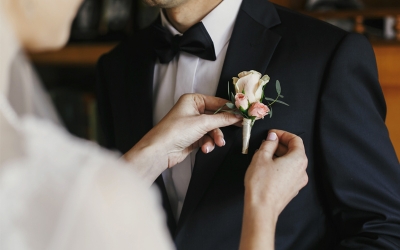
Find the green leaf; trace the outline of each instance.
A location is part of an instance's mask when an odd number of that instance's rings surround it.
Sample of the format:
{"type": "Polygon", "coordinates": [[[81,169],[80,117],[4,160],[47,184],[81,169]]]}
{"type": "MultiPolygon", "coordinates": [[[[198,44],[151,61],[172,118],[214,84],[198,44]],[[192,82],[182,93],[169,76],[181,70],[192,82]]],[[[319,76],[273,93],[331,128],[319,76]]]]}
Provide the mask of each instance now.
{"type": "Polygon", "coordinates": [[[270,112],[269,113],[271,119],[272,117],[272,113],[273,115],[272,108],[271,106],[270,108],[270,112]]]}
{"type": "Polygon", "coordinates": [[[247,110],[243,109],[240,105],[239,110],[243,113],[247,113],[247,110]]]}
{"type": "Polygon", "coordinates": [[[282,101],[278,100],[274,101],[277,103],[278,103],[288,106],[290,105],[282,101]]]}
{"type": "Polygon", "coordinates": [[[231,91],[231,100],[233,104],[235,101],[235,96],[231,91]]]}
{"type": "Polygon", "coordinates": [[[223,105],[223,106],[218,109],[218,110],[213,113],[216,114],[220,112],[221,112],[221,111],[225,105],[223,105]]]}
{"type": "Polygon", "coordinates": [[[279,80],[277,80],[276,83],[276,90],[279,96],[281,93],[281,88],[279,80]]]}
{"type": "Polygon", "coordinates": [[[265,100],[274,102],[276,100],[268,97],[264,97],[265,100]]]}
{"type": "Polygon", "coordinates": [[[284,98],[284,96],[283,95],[279,95],[280,98],[284,98]]]}
{"type": "Polygon", "coordinates": [[[227,103],[225,104],[228,108],[232,109],[235,109],[235,105],[232,103],[227,103]]]}
{"type": "Polygon", "coordinates": [[[259,101],[262,102],[264,98],[265,94],[264,90],[266,86],[265,84],[262,88],[262,93],[261,97],[259,101]]]}

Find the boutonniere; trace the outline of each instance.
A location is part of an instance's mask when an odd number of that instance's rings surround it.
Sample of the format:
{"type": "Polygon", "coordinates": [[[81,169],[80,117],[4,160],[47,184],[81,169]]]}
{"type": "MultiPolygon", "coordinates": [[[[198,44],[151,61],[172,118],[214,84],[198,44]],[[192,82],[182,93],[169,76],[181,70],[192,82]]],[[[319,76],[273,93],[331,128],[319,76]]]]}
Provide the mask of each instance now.
{"type": "Polygon", "coordinates": [[[228,102],[214,113],[223,112],[228,112],[243,116],[243,138],[242,153],[247,154],[248,152],[249,142],[251,134],[251,130],[256,120],[262,119],[267,115],[272,116],[272,104],[279,103],[289,106],[288,104],[278,99],[284,97],[281,93],[280,81],[276,80],[276,87],[277,97],[273,99],[264,96],[264,88],[271,78],[267,75],[262,76],[258,71],[250,70],[252,71],[244,71],[238,74],[238,77],[233,77],[233,84],[235,88],[235,94],[231,93],[229,89],[229,81],[228,84],[228,92],[231,102],[228,102]],[[263,103],[264,100],[267,103],[263,103]]]}

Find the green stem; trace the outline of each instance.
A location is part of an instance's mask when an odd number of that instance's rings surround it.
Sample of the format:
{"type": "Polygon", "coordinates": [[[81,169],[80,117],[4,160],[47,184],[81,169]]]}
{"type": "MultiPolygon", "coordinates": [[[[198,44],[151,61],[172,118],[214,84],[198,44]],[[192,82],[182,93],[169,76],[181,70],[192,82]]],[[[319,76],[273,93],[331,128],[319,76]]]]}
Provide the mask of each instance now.
{"type": "Polygon", "coordinates": [[[280,95],[278,95],[275,100],[271,103],[268,105],[271,106],[278,100],[279,96],[280,95]]]}

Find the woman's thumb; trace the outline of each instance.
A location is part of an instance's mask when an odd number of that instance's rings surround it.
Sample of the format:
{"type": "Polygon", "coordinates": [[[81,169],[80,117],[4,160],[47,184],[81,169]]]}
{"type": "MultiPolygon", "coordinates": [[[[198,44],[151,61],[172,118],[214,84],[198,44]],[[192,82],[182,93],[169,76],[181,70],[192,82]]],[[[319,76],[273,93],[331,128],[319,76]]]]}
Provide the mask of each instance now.
{"type": "Polygon", "coordinates": [[[277,134],[274,132],[270,132],[267,137],[267,138],[261,145],[259,149],[261,151],[268,157],[272,159],[278,147],[279,141],[277,134]]]}
{"type": "Polygon", "coordinates": [[[212,115],[208,115],[204,114],[202,118],[206,122],[202,123],[205,125],[205,130],[209,131],[213,130],[217,128],[224,127],[235,124],[236,123],[243,119],[227,112],[224,112],[216,114],[212,115]]]}

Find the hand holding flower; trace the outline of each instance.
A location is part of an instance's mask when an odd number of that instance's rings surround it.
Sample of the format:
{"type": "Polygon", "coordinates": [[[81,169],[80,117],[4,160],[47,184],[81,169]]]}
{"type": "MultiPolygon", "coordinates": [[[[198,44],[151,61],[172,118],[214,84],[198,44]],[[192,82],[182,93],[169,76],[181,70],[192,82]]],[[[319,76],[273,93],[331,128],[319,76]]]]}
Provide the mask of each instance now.
{"type": "Polygon", "coordinates": [[[217,116],[208,114],[227,102],[223,99],[199,94],[185,94],[179,99],[177,103],[163,119],[151,130],[130,150],[123,157],[137,167],[136,170],[150,185],[165,169],[170,168],[185,159],[190,152],[199,147],[204,153],[208,153],[212,151],[216,145],[220,147],[224,146],[225,142],[223,134],[219,128],[231,125],[239,122],[241,118],[231,114],[227,113],[218,114],[217,116]],[[150,157],[141,157],[146,154],[150,157]]]}

